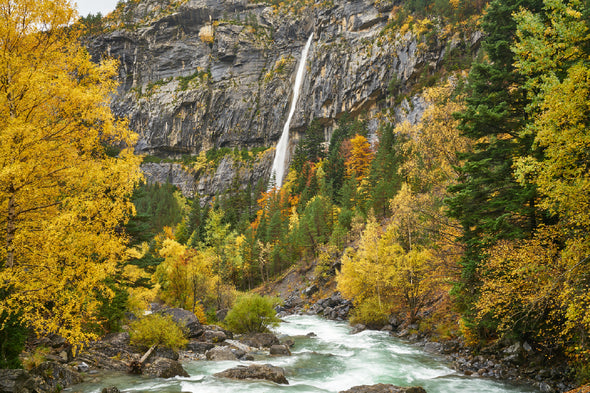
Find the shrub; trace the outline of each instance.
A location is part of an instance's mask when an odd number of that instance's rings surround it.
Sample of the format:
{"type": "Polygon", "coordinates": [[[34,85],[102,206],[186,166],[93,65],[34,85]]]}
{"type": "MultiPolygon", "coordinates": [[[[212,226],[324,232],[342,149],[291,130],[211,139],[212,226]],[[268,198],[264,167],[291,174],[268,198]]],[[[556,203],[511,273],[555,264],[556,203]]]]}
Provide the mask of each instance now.
{"type": "Polygon", "coordinates": [[[388,316],[384,309],[380,306],[377,298],[372,297],[364,300],[356,305],[352,313],[350,320],[351,324],[361,323],[371,328],[378,328],[387,324],[388,316]]]}
{"type": "Polygon", "coordinates": [[[247,294],[238,298],[232,308],[228,313],[224,321],[227,328],[232,331],[238,333],[246,333],[267,332],[270,327],[277,326],[280,320],[276,317],[275,306],[280,303],[280,299],[273,297],[266,297],[255,294],[247,294]]]}
{"type": "Polygon", "coordinates": [[[174,322],[171,316],[164,316],[157,314],[151,314],[130,323],[130,329],[131,343],[137,345],[151,346],[154,345],[162,345],[173,349],[177,349],[186,345],[187,341],[180,326],[174,322]]]}

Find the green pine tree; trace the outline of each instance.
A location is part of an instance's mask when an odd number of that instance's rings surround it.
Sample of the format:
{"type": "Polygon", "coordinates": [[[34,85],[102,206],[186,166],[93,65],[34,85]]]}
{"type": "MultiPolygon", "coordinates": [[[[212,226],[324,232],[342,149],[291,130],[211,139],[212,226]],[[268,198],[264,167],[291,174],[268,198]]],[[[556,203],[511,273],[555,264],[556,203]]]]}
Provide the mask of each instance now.
{"type": "Polygon", "coordinates": [[[474,149],[463,156],[464,162],[458,184],[450,189],[452,196],[448,201],[451,216],[457,218],[463,226],[463,241],[466,247],[461,282],[454,288],[461,307],[468,318],[478,293],[477,267],[485,256],[487,249],[500,239],[512,239],[530,236],[536,227],[535,188],[531,185],[520,185],[513,176],[515,158],[528,154],[532,148],[532,137],[523,131],[527,118],[525,109],[528,103],[524,87],[524,77],[514,69],[514,55],[511,49],[516,34],[516,23],[513,18],[513,13],[523,8],[538,10],[543,6],[541,0],[495,0],[490,3],[482,23],[486,36],[483,46],[486,60],[476,62],[472,68],[467,86],[467,110],[460,115],[462,133],[476,142],[474,149]]]}

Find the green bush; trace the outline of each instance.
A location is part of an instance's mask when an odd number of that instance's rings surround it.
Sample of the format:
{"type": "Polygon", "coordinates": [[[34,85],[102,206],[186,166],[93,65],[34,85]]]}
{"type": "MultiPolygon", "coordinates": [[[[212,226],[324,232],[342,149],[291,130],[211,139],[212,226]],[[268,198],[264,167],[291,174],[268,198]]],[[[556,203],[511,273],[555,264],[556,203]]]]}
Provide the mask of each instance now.
{"type": "Polygon", "coordinates": [[[157,314],[151,314],[130,323],[130,329],[131,343],[137,345],[151,346],[154,345],[162,345],[174,349],[182,348],[187,342],[183,331],[179,325],[174,322],[171,316],[164,316],[157,314]]]}
{"type": "Polygon", "coordinates": [[[232,308],[228,313],[224,321],[227,328],[232,331],[238,333],[246,333],[267,332],[270,327],[277,326],[281,319],[276,317],[276,313],[274,307],[280,303],[280,299],[273,297],[266,297],[255,294],[248,294],[239,297],[232,308]]]}

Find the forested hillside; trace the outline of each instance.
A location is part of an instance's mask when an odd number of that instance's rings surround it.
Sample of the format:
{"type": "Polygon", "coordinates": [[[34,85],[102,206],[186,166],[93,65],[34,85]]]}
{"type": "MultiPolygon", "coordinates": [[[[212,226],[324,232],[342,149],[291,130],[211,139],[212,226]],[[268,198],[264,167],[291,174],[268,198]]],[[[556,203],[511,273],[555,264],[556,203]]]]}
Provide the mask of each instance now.
{"type": "MultiPolygon", "coordinates": [[[[27,61],[16,57],[42,59],[43,67],[60,67],[27,39],[45,34],[24,32],[23,45],[3,39],[6,53],[0,71],[1,139],[0,201],[2,208],[0,366],[14,366],[28,330],[59,333],[73,342],[121,328],[126,311],[141,315],[155,300],[192,311],[203,321],[217,321],[217,311],[230,308],[238,296],[276,279],[293,266],[314,264],[316,284],[333,283],[354,305],[350,321],[379,328],[393,315],[437,341],[459,338],[476,350],[493,347],[499,352],[515,343],[527,343],[537,364],[568,363],[572,373],[567,377],[582,384],[590,379],[590,19],[590,3],[580,0],[445,0],[371,1],[371,23],[347,22],[340,41],[325,38],[334,26],[317,28],[316,55],[311,55],[296,122],[289,169],[280,188],[275,187],[268,167],[284,114],[297,58],[285,56],[269,42],[279,42],[298,56],[285,42],[305,40],[312,29],[294,33],[285,21],[273,32],[273,17],[303,23],[350,10],[338,1],[289,0],[239,3],[253,15],[244,21],[227,14],[211,20],[211,38],[199,32],[210,63],[198,73],[175,75],[163,67],[148,70],[121,55],[119,91],[111,105],[118,116],[129,115],[131,128],[140,135],[138,142],[103,110],[112,86],[113,63],[107,61],[95,66],[69,33],[58,33],[66,53],[77,60],[75,71],[87,97],[73,88],[62,100],[49,101],[32,117],[26,109],[54,94],[28,99],[27,75],[37,75],[35,67],[18,78],[21,94],[15,97],[13,67],[27,61]],[[138,182],[135,170],[140,155],[144,164],[171,165],[191,179],[190,193],[163,181],[138,182]],[[349,76],[322,62],[322,51],[335,50],[349,66],[352,47],[365,51],[349,76]],[[241,45],[258,48],[261,60],[238,76],[241,45]],[[64,126],[64,140],[50,133],[39,140],[32,137],[76,117],[64,126]],[[219,37],[231,30],[240,37],[222,52],[219,37]],[[82,293],[89,298],[82,308],[72,310],[67,300],[82,293]],[[65,166],[74,148],[81,165],[65,166]],[[70,129],[83,129],[85,138],[70,138],[70,129]],[[128,218],[128,202],[134,202],[134,214],[128,218]]],[[[147,43],[131,35],[166,31],[192,2],[144,2],[127,0],[107,17],[88,16],[79,20],[94,59],[100,43],[124,41],[119,54],[147,43]]],[[[39,77],[44,86],[55,89],[55,84],[39,77]]],[[[8,27],[2,27],[2,38],[12,34],[8,27]]],[[[67,19],[49,26],[65,28],[67,19]]]]}

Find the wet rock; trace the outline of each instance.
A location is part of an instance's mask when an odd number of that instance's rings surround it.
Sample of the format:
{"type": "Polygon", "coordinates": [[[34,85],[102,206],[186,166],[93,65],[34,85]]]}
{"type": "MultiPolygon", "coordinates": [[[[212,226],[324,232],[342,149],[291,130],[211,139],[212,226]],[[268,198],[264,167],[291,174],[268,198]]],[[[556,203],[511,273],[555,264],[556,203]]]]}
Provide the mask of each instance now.
{"type": "Polygon", "coordinates": [[[356,334],[361,332],[367,329],[367,328],[365,325],[361,324],[357,324],[352,327],[351,334],[356,334]]]}
{"type": "Polygon", "coordinates": [[[387,384],[378,384],[374,385],[363,385],[354,387],[348,390],[339,392],[340,393],[427,393],[424,389],[420,387],[401,387],[393,385],[387,384]]]}
{"type": "Polygon", "coordinates": [[[291,353],[288,346],[286,345],[272,345],[270,348],[270,355],[283,356],[291,356],[291,353]]]}
{"type": "Polygon", "coordinates": [[[53,362],[44,362],[30,371],[31,375],[40,377],[42,381],[39,386],[42,390],[51,391],[59,390],[77,383],[81,383],[83,380],[80,374],[59,363],[53,362]]]}
{"type": "Polygon", "coordinates": [[[171,316],[173,320],[183,328],[184,328],[187,333],[187,338],[194,338],[198,337],[202,334],[204,330],[202,325],[193,312],[179,308],[171,308],[167,309],[163,309],[158,312],[163,315],[167,315],[171,316]]]}
{"type": "Polygon", "coordinates": [[[279,340],[274,334],[270,333],[254,333],[256,334],[251,334],[244,336],[240,338],[240,342],[241,342],[251,347],[258,348],[270,348],[271,346],[280,344],[279,340]]]}
{"type": "Polygon", "coordinates": [[[27,393],[38,392],[40,379],[36,379],[24,370],[18,369],[0,369],[0,393],[14,393],[18,392],[27,393]]]}
{"type": "Polygon", "coordinates": [[[144,369],[143,374],[159,378],[172,378],[178,376],[189,377],[189,375],[179,362],[171,359],[163,358],[157,358],[152,362],[147,364],[144,369]]]}
{"type": "Polygon", "coordinates": [[[266,364],[267,365],[262,365],[240,366],[226,370],[222,372],[214,374],[214,376],[223,378],[238,379],[242,380],[245,379],[266,380],[281,384],[289,384],[285,376],[284,369],[274,366],[266,364]]]}
{"type": "Polygon", "coordinates": [[[437,342],[428,342],[424,345],[424,349],[426,352],[435,353],[440,353],[442,350],[443,346],[441,343],[437,342]]]}
{"type": "Polygon", "coordinates": [[[238,349],[246,353],[249,352],[250,352],[254,349],[253,348],[241,342],[234,340],[226,340],[226,344],[227,344],[231,347],[238,349]]]}
{"type": "Polygon", "coordinates": [[[102,389],[101,393],[120,393],[120,390],[115,386],[109,386],[111,387],[106,387],[102,389]]]}
{"type": "Polygon", "coordinates": [[[215,345],[211,343],[195,341],[191,341],[186,345],[186,349],[193,352],[194,353],[200,354],[204,354],[209,350],[215,347],[215,345]]]}
{"type": "Polygon", "coordinates": [[[203,332],[199,339],[206,342],[215,343],[220,343],[224,341],[228,338],[226,334],[222,331],[207,330],[203,332]]]}
{"type": "Polygon", "coordinates": [[[206,355],[207,360],[217,361],[226,360],[238,360],[237,356],[232,352],[231,348],[223,346],[225,347],[215,347],[207,351],[205,355],[206,355]]]}
{"type": "Polygon", "coordinates": [[[539,390],[543,393],[551,393],[555,392],[555,388],[554,390],[548,383],[543,382],[539,384],[539,390]]]}
{"type": "Polygon", "coordinates": [[[179,355],[178,352],[170,348],[166,347],[158,346],[152,353],[149,358],[155,358],[159,357],[173,360],[177,361],[179,359],[179,355]]]}

